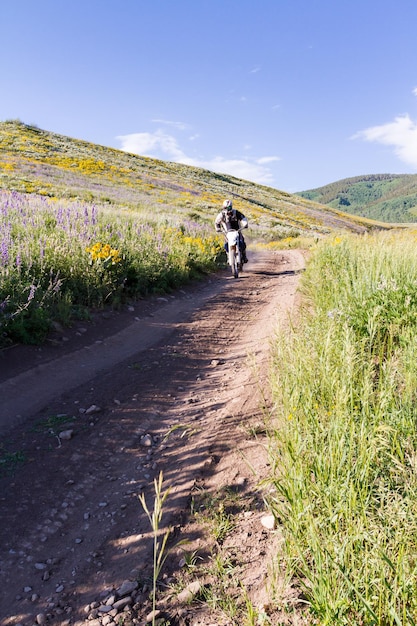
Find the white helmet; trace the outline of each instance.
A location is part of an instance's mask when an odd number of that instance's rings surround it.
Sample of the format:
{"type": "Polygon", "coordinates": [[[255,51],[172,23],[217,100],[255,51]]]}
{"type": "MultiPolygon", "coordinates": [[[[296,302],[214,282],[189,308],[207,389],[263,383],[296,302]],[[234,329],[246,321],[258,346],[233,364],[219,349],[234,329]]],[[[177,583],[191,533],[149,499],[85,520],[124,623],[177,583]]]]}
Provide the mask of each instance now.
{"type": "Polygon", "coordinates": [[[225,217],[230,219],[234,213],[234,212],[231,200],[225,200],[223,204],[223,214],[225,217]]]}

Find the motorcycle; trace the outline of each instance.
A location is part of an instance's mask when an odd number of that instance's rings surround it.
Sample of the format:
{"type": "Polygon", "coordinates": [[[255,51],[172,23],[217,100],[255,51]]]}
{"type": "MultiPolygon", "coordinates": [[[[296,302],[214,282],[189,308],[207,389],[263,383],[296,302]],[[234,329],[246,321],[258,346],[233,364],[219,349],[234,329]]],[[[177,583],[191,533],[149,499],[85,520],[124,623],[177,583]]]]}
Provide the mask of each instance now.
{"type": "Polygon", "coordinates": [[[243,256],[241,248],[241,240],[240,233],[242,229],[236,230],[229,230],[224,233],[225,238],[227,243],[227,247],[226,249],[227,253],[228,263],[230,267],[234,278],[238,278],[239,272],[243,270],[243,256]]]}

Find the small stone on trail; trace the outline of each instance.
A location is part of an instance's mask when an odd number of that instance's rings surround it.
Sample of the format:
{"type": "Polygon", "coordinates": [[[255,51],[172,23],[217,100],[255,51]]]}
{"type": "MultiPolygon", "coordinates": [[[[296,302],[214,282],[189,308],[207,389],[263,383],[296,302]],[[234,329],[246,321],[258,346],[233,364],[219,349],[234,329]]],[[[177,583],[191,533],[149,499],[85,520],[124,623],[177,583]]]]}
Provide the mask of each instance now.
{"type": "Polygon", "coordinates": [[[88,416],[90,414],[99,412],[102,409],[96,405],[95,404],[91,405],[85,412],[88,416]]]}
{"type": "Polygon", "coordinates": [[[153,611],[146,616],[146,623],[150,623],[154,621],[161,613],[161,611],[160,610],[156,610],[154,611],[153,611]]]}
{"type": "Polygon", "coordinates": [[[113,607],[113,608],[119,612],[123,610],[124,608],[133,604],[133,600],[130,596],[126,596],[114,602],[113,607]]]}
{"type": "Polygon", "coordinates": [[[147,434],[142,437],[140,442],[142,446],[148,447],[152,446],[152,439],[151,435],[147,434]]]}
{"type": "Polygon", "coordinates": [[[122,583],[121,587],[117,589],[117,593],[119,597],[123,597],[124,596],[129,595],[138,588],[138,583],[133,581],[124,581],[126,582],[122,583]]]}
{"type": "Polygon", "coordinates": [[[272,515],[266,515],[261,518],[261,523],[263,527],[269,530],[272,530],[276,529],[276,521],[274,516],[272,515]]]}
{"type": "Polygon", "coordinates": [[[69,440],[72,438],[74,431],[71,429],[63,431],[62,430],[59,434],[59,439],[64,440],[69,440]]]}
{"type": "Polygon", "coordinates": [[[185,604],[189,603],[193,598],[194,596],[198,594],[201,589],[201,585],[200,581],[193,581],[182,591],[178,594],[177,598],[180,603],[185,604]]]}

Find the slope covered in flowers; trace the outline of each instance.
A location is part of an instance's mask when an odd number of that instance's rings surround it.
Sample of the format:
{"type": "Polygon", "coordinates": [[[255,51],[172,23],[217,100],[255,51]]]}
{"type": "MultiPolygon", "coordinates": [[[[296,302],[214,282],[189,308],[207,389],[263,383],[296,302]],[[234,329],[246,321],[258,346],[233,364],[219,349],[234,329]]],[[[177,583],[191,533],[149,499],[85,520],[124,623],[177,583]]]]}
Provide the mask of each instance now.
{"type": "Polygon", "coordinates": [[[327,233],[339,228],[359,232],[372,227],[376,224],[275,189],[206,170],[144,157],[51,133],[14,121],[0,123],[0,187],[52,197],[74,198],[105,203],[111,206],[143,212],[151,211],[160,215],[168,214],[170,219],[189,217],[211,223],[224,198],[232,197],[236,207],[248,215],[257,237],[275,239],[289,234],[327,233]]]}
{"type": "Polygon", "coordinates": [[[221,243],[204,225],[189,221],[179,227],[143,221],[133,214],[111,213],[103,207],[78,201],[56,200],[37,195],[0,190],[0,346],[16,341],[35,343],[41,341],[49,329],[52,318],[68,324],[75,315],[86,315],[89,307],[117,306],[131,298],[154,292],[166,292],[194,277],[215,269],[220,261],[221,243]]]}
{"type": "Polygon", "coordinates": [[[275,242],[283,241],[286,246],[306,234],[318,237],[336,230],[366,231],[378,224],[354,219],[306,200],[263,186],[196,168],[151,159],[58,135],[14,121],[0,124],[0,346],[15,342],[38,342],[43,340],[54,319],[67,324],[77,315],[87,315],[90,307],[116,306],[145,294],[166,292],[195,277],[214,270],[224,259],[223,242],[214,232],[214,220],[224,197],[232,197],[235,206],[249,217],[251,241],[275,242]]]}

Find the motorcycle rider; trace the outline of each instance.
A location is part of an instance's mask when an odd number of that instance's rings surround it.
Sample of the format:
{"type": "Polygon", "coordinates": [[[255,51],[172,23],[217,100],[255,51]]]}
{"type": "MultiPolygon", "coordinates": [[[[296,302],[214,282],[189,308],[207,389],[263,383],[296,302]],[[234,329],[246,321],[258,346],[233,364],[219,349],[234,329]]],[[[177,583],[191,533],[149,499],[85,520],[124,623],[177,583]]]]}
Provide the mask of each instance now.
{"type": "MultiPolygon", "coordinates": [[[[233,208],[232,200],[228,199],[223,202],[223,208],[218,214],[215,220],[215,226],[216,232],[226,232],[230,230],[236,230],[246,228],[248,228],[248,220],[241,212],[233,208]]],[[[242,259],[244,263],[248,262],[246,254],[246,243],[241,232],[239,234],[242,253],[242,259]]],[[[224,246],[227,252],[227,242],[224,246]]]]}

